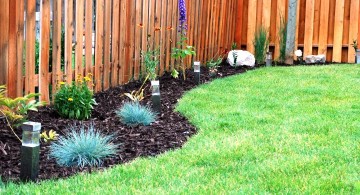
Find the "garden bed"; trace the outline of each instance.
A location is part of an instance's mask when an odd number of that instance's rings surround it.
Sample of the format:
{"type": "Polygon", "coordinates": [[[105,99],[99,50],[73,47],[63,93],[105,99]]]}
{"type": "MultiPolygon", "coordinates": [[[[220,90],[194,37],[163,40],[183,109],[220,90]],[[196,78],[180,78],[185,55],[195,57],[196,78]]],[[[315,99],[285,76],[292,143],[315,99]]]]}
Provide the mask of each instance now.
{"type": "MultiPolygon", "coordinates": [[[[81,121],[61,118],[51,107],[41,107],[38,112],[31,112],[27,118],[31,121],[41,122],[43,131],[53,129],[61,135],[66,134],[66,127],[70,125],[78,125],[82,123],[86,125],[94,124],[100,130],[105,134],[114,134],[114,143],[121,144],[118,153],[115,157],[106,159],[101,167],[96,169],[101,169],[130,161],[138,157],[154,156],[169,150],[179,148],[186,142],[188,138],[196,133],[195,127],[190,124],[185,117],[174,111],[177,102],[184,92],[196,87],[194,80],[194,76],[192,71],[187,71],[187,78],[185,81],[180,78],[174,79],[167,73],[160,78],[161,92],[162,113],[151,126],[147,126],[129,127],[121,123],[115,112],[123,103],[130,100],[122,94],[139,89],[141,82],[137,81],[121,86],[115,87],[103,92],[94,95],[98,104],[93,111],[92,116],[89,120],[81,121]]],[[[3,152],[0,148],[0,175],[3,180],[10,180],[14,181],[18,180],[20,172],[20,151],[21,145],[15,137],[7,127],[4,121],[0,121],[0,147],[4,148],[3,152]]],[[[39,180],[54,178],[62,178],[70,176],[87,169],[68,167],[61,167],[56,164],[55,160],[48,158],[49,145],[42,142],[41,147],[39,180]]],[[[218,70],[217,78],[245,72],[251,68],[242,67],[234,68],[224,63],[218,70]]],[[[213,79],[209,77],[209,71],[205,68],[201,68],[201,82],[205,83],[213,79]]],[[[151,99],[150,85],[148,82],[145,92],[145,98],[141,103],[150,105],[151,99]]],[[[21,135],[21,130],[16,129],[17,134],[21,135]]]]}

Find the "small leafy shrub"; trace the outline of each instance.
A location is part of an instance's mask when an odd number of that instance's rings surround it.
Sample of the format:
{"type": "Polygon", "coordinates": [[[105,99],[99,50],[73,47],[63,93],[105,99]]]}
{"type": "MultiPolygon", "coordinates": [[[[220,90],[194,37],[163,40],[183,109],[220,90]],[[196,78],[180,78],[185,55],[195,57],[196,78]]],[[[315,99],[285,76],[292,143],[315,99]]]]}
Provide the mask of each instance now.
{"type": "Polygon", "coordinates": [[[287,28],[287,23],[285,17],[281,16],[280,21],[279,35],[279,41],[280,51],[279,60],[280,62],[284,62],[286,58],[286,46],[287,28]]]}
{"type": "Polygon", "coordinates": [[[93,92],[88,88],[88,83],[91,83],[91,74],[88,74],[88,76],[82,78],[79,74],[77,80],[70,85],[63,82],[60,83],[60,88],[55,95],[54,106],[55,110],[63,117],[66,118],[77,119],[81,120],[88,119],[91,115],[92,110],[94,105],[96,105],[96,101],[93,97],[93,92]]]}
{"type": "Polygon", "coordinates": [[[59,165],[68,167],[71,166],[83,167],[88,166],[92,167],[101,165],[104,158],[110,157],[115,155],[117,151],[118,145],[111,143],[113,136],[109,135],[106,136],[101,134],[93,125],[87,128],[83,125],[79,127],[72,126],[68,129],[70,130],[68,135],[60,137],[56,142],[52,142],[50,146],[50,158],[54,158],[59,165]]]}
{"type": "Polygon", "coordinates": [[[4,86],[0,86],[0,116],[4,116],[9,120],[12,125],[16,125],[21,123],[25,121],[26,120],[26,116],[29,110],[34,111],[38,111],[38,107],[43,105],[46,103],[42,102],[38,102],[35,100],[31,100],[34,98],[40,96],[40,94],[38,93],[31,93],[22,97],[18,97],[14,99],[5,96],[6,91],[6,87],[4,86]]]}
{"type": "Polygon", "coordinates": [[[139,102],[126,102],[116,113],[120,118],[123,123],[129,126],[144,125],[146,126],[151,124],[151,123],[155,121],[155,116],[156,116],[154,112],[152,112],[150,108],[146,106],[142,106],[139,102]]]}
{"type": "Polygon", "coordinates": [[[265,27],[261,26],[257,31],[255,35],[255,37],[253,43],[255,50],[255,60],[256,60],[258,64],[262,64],[265,62],[266,52],[267,49],[269,44],[268,33],[267,29],[265,27]]]}

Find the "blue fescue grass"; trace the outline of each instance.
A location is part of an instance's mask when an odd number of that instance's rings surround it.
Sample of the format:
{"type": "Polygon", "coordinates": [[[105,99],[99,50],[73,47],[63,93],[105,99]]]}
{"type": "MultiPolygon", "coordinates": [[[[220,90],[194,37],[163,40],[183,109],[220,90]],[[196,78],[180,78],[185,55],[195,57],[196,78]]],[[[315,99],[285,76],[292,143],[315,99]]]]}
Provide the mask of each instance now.
{"type": "Polygon", "coordinates": [[[147,106],[143,106],[138,102],[126,102],[116,113],[120,118],[121,122],[129,126],[143,125],[145,126],[149,125],[153,122],[155,121],[156,116],[154,112],[148,107],[147,106]]]}
{"type": "Polygon", "coordinates": [[[73,126],[69,127],[70,132],[65,136],[60,137],[57,141],[52,143],[50,147],[50,152],[49,156],[55,159],[57,163],[61,166],[76,166],[80,167],[91,166],[89,167],[100,166],[102,163],[104,158],[113,156],[116,154],[118,145],[112,144],[111,141],[114,136],[108,135],[103,135],[92,125],[87,128],[83,125],[79,127],[73,126]]]}

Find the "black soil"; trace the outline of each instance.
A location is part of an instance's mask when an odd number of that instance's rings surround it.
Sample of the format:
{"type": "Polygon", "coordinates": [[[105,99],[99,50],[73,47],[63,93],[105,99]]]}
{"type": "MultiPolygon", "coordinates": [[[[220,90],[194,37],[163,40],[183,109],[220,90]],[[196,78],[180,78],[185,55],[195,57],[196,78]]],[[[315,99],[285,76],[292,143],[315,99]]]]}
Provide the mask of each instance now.
{"type": "MultiPolygon", "coordinates": [[[[138,89],[141,85],[140,81],[131,82],[122,86],[111,88],[109,90],[95,94],[95,97],[98,104],[93,111],[92,116],[89,120],[81,121],[61,118],[51,106],[39,108],[39,112],[30,112],[27,119],[31,121],[41,122],[43,131],[53,129],[61,135],[66,134],[68,125],[78,125],[81,123],[85,125],[93,124],[104,134],[113,134],[114,138],[113,142],[121,145],[116,156],[105,160],[102,166],[96,169],[100,170],[104,168],[127,162],[141,156],[155,156],[171,149],[180,148],[190,137],[196,133],[196,128],[189,123],[186,119],[174,110],[179,98],[181,98],[184,92],[196,87],[192,71],[188,71],[186,80],[172,78],[167,72],[160,78],[162,111],[155,122],[149,126],[128,127],[120,122],[115,112],[123,103],[130,100],[121,94],[138,89]]],[[[18,181],[20,170],[20,152],[21,144],[11,132],[3,120],[0,120],[0,175],[3,181],[18,181]]],[[[54,160],[48,158],[49,148],[49,144],[41,143],[40,164],[40,171],[39,180],[62,178],[70,176],[82,171],[88,170],[72,167],[59,167],[54,160]]],[[[211,78],[207,69],[202,67],[201,74],[201,82],[205,83],[217,78],[245,72],[252,68],[246,68],[242,67],[234,68],[224,64],[218,69],[218,73],[215,77],[211,78]]],[[[140,103],[150,105],[151,103],[150,93],[151,95],[149,84],[147,84],[145,92],[145,99],[140,103]]],[[[16,133],[21,137],[21,130],[16,129],[16,133]]]]}

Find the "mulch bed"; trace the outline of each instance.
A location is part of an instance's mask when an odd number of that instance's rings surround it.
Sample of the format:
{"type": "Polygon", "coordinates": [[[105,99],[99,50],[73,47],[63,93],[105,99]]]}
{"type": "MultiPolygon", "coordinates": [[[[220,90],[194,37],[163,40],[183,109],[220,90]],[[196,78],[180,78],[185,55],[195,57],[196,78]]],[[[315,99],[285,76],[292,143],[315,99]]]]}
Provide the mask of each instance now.
{"type": "MultiPolygon", "coordinates": [[[[98,170],[127,162],[141,156],[155,156],[171,149],[179,148],[193,135],[197,132],[195,127],[190,124],[186,119],[174,110],[178,100],[187,91],[195,87],[193,71],[187,71],[187,78],[184,82],[180,77],[177,79],[172,78],[167,72],[160,78],[161,92],[162,113],[151,126],[147,126],[129,127],[121,123],[115,113],[116,109],[129,99],[121,94],[138,89],[141,85],[140,81],[131,82],[125,85],[112,88],[106,91],[95,94],[95,97],[98,104],[93,111],[92,116],[89,120],[81,121],[60,118],[58,114],[49,106],[40,108],[38,112],[30,112],[27,120],[32,121],[41,122],[43,131],[53,129],[61,135],[66,134],[66,128],[70,125],[77,125],[82,124],[87,125],[94,124],[103,134],[114,134],[114,138],[113,142],[120,145],[118,153],[115,157],[106,159],[101,167],[95,169],[98,170]]],[[[21,145],[6,125],[5,122],[0,120],[0,149],[0,168],[0,175],[3,180],[8,181],[18,181],[20,170],[20,151],[21,145]]],[[[49,148],[49,144],[41,143],[40,168],[39,180],[62,178],[70,176],[82,171],[87,171],[86,167],[83,169],[72,167],[59,167],[54,160],[48,158],[49,148]]],[[[251,68],[240,67],[234,68],[224,63],[218,70],[217,78],[245,72],[251,68]]],[[[201,68],[201,82],[205,83],[210,81],[214,78],[209,77],[209,71],[205,68],[201,68]]],[[[151,96],[150,87],[148,83],[145,92],[146,97],[141,104],[151,105],[151,96]]],[[[16,129],[16,133],[21,137],[21,130],[16,129]]]]}

